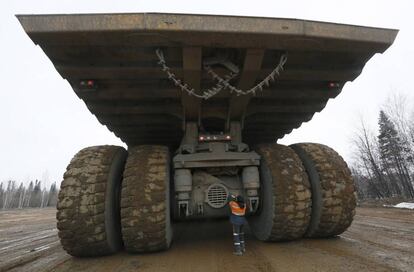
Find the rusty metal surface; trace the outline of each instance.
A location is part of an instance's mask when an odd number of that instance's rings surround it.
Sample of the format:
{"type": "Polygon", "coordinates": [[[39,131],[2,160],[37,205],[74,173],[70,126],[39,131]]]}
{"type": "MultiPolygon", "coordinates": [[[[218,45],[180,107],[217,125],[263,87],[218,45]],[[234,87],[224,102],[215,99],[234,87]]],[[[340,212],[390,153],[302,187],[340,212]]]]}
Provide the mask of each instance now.
{"type": "MultiPolygon", "coordinates": [[[[182,120],[186,111],[188,119],[196,119],[199,112],[202,125],[207,129],[221,129],[228,117],[237,118],[244,117],[244,139],[249,143],[272,141],[283,136],[312,118],[314,113],[322,110],[329,99],[337,96],[346,82],[354,80],[361,72],[366,62],[376,53],[382,53],[392,44],[397,34],[396,30],[298,20],[250,17],[143,13],[139,14],[32,15],[19,15],[18,19],[31,39],[43,49],[63,78],[67,79],[77,94],[101,123],[105,125],[125,142],[130,145],[147,143],[178,145],[182,135],[182,120]],[[242,69],[236,85],[248,88],[268,75],[276,65],[281,52],[288,52],[288,60],[278,82],[255,96],[235,99],[229,92],[222,92],[207,101],[186,97],[170,82],[157,64],[155,48],[163,48],[166,59],[176,75],[205,90],[212,83],[206,72],[201,70],[199,55],[197,60],[189,53],[200,47],[202,57],[210,56],[218,49],[231,50],[235,62],[242,69]],[[79,88],[79,82],[84,79],[92,79],[97,82],[98,90],[85,92],[79,88]],[[254,51],[260,52],[258,59],[249,61],[244,58],[254,51]]],[[[216,72],[222,75],[228,71],[217,67],[216,72]]]]}

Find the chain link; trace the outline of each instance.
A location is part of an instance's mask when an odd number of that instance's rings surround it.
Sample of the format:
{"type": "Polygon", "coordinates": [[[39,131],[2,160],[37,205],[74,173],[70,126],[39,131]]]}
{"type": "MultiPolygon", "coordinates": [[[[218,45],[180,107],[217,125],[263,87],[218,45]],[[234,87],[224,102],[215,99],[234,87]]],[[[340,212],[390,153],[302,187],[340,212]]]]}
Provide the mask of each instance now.
{"type": "Polygon", "coordinates": [[[281,71],[283,70],[283,67],[287,60],[287,55],[283,54],[280,59],[279,63],[273,71],[263,80],[251,89],[244,91],[233,86],[229,82],[239,74],[231,72],[223,77],[214,72],[212,68],[208,65],[203,66],[207,72],[217,83],[215,86],[206,90],[201,90],[202,94],[198,94],[196,90],[184,83],[172,72],[170,68],[166,63],[162,49],[156,49],[156,54],[159,60],[158,64],[162,67],[162,70],[166,73],[168,77],[174,84],[176,86],[190,95],[202,99],[206,100],[214,96],[224,89],[228,88],[232,92],[236,93],[238,95],[236,96],[243,95],[255,94],[257,90],[262,91],[266,85],[267,88],[270,84],[270,83],[275,81],[277,76],[279,76],[281,71]]]}
{"type": "Polygon", "coordinates": [[[219,82],[218,83],[223,85],[224,87],[237,94],[237,96],[243,95],[247,95],[251,94],[255,95],[257,91],[263,91],[264,87],[269,87],[271,82],[275,82],[276,78],[279,76],[281,71],[283,71],[285,62],[286,63],[287,59],[287,55],[283,54],[280,59],[279,63],[273,71],[263,80],[251,89],[244,91],[235,87],[221,77],[217,74],[209,67],[204,67],[206,68],[208,73],[212,75],[213,79],[214,79],[219,82]]]}
{"type": "Polygon", "coordinates": [[[179,87],[181,90],[186,92],[190,95],[203,99],[208,99],[217,94],[226,87],[225,86],[224,83],[228,83],[232,79],[237,76],[237,73],[230,73],[224,77],[221,82],[219,82],[213,87],[203,91],[202,90],[202,94],[198,94],[195,89],[190,87],[179,79],[178,80],[176,76],[167,65],[163,53],[160,49],[156,49],[156,55],[158,56],[159,60],[158,64],[161,65],[163,71],[167,74],[169,79],[173,82],[175,86],[179,87]]]}

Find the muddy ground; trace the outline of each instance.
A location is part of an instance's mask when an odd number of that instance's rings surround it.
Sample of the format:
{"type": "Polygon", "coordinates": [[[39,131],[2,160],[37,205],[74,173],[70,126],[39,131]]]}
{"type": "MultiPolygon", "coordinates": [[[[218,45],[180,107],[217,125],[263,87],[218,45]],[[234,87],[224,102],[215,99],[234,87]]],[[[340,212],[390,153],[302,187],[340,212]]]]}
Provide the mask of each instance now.
{"type": "Polygon", "coordinates": [[[389,208],[358,208],[354,222],[347,232],[337,238],[318,240],[305,239],[293,242],[281,243],[263,243],[248,235],[246,255],[242,257],[233,256],[230,225],[225,221],[216,221],[189,223],[181,223],[175,226],[175,238],[173,246],[169,251],[155,254],[132,255],[122,252],[114,256],[84,259],[74,258],[65,253],[59,243],[55,226],[55,209],[36,209],[5,211],[0,211],[0,271],[166,271],[170,272],[175,271],[290,271],[414,271],[414,211],[389,208]]]}

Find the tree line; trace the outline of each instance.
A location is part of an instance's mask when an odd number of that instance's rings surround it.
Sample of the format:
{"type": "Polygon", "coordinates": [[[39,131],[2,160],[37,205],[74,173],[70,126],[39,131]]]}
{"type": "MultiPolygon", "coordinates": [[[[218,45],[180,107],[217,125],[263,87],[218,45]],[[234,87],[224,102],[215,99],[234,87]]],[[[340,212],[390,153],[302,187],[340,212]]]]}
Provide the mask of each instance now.
{"type": "Polygon", "coordinates": [[[359,199],[373,198],[378,199],[396,197],[414,199],[414,109],[410,107],[410,101],[406,96],[396,95],[388,99],[388,100],[379,111],[377,133],[370,129],[365,122],[361,121],[358,132],[354,135],[353,144],[355,150],[354,155],[354,159],[351,164],[351,169],[356,185],[357,192],[359,199]]]}
{"type": "Polygon", "coordinates": [[[4,209],[24,208],[28,207],[35,208],[40,208],[47,207],[56,206],[57,200],[58,190],[56,184],[56,182],[52,183],[49,189],[42,188],[42,184],[40,180],[31,181],[27,187],[22,183],[18,186],[16,181],[12,180],[8,180],[10,181],[0,183],[0,209],[6,210],[4,209]]]}

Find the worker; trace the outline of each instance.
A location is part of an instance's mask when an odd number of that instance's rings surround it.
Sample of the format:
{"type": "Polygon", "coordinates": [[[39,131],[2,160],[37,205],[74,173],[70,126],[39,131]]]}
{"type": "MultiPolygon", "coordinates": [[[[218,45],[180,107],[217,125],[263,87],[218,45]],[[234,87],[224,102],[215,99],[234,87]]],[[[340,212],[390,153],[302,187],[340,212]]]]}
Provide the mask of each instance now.
{"type": "Polygon", "coordinates": [[[245,223],[245,218],[246,206],[243,197],[240,195],[229,195],[228,203],[231,211],[230,220],[232,224],[233,228],[234,254],[241,257],[245,251],[245,243],[244,238],[243,227],[245,223]]]}

